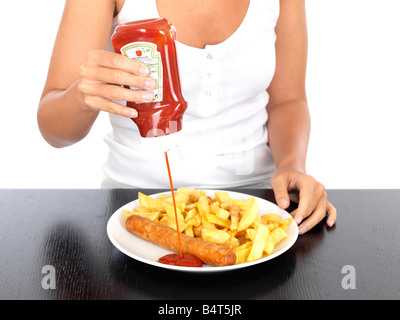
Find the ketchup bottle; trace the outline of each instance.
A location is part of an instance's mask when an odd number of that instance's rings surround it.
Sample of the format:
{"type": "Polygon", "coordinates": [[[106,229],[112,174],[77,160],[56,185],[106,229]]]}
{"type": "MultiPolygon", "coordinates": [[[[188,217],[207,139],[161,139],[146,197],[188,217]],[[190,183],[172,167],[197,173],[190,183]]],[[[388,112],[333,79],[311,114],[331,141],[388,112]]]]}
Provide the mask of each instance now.
{"type": "MultiPolygon", "coordinates": [[[[175,39],[176,41],[176,28],[163,18],[157,18],[130,22],[117,26],[111,40],[113,46],[116,53],[120,53],[126,56],[139,61],[148,65],[151,71],[150,76],[157,81],[157,88],[153,90],[154,100],[149,103],[141,103],[127,102],[127,106],[138,110],[138,117],[132,119],[138,128],[143,142],[152,145],[160,145],[166,150],[177,142],[176,141],[182,128],[182,121],[183,115],[187,107],[187,103],[182,93],[181,88],[176,52],[175,39]],[[158,139],[149,139],[158,137],[158,139]]],[[[134,90],[138,88],[130,87],[134,90]]]]}

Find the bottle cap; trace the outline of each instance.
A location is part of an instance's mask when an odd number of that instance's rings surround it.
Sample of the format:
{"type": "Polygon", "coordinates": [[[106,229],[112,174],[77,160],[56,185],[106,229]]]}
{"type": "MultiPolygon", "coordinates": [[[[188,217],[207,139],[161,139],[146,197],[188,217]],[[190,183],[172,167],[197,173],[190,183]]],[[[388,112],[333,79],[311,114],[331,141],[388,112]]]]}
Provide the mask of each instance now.
{"type": "Polygon", "coordinates": [[[180,145],[182,143],[184,136],[183,130],[182,130],[175,133],[167,135],[156,137],[141,137],[141,143],[144,148],[150,152],[164,152],[169,150],[180,145]]]}

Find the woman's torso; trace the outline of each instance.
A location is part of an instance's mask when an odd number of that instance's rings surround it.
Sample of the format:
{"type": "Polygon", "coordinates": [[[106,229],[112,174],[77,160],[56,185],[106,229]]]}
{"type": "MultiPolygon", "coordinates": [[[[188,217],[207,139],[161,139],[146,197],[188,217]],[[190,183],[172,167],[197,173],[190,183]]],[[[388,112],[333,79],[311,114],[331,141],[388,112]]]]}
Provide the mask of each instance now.
{"type": "MultiPolygon", "coordinates": [[[[178,38],[177,47],[182,89],[188,103],[188,108],[184,116],[183,125],[185,132],[185,142],[179,150],[171,150],[170,155],[175,186],[216,187],[242,187],[263,183],[267,183],[274,169],[272,158],[267,144],[268,136],[265,125],[267,120],[266,106],[268,99],[267,89],[275,71],[275,26],[279,13],[279,0],[266,1],[262,0],[234,0],[241,5],[237,11],[224,14],[220,7],[214,7],[213,14],[207,14],[211,1],[204,1],[204,6],[195,8],[192,4],[201,5],[203,1],[194,2],[158,0],[141,1],[135,0],[125,0],[119,14],[114,18],[113,29],[120,23],[163,16],[171,21],[177,29],[178,38]],[[182,3],[180,12],[171,9],[174,3],[182,3]]],[[[136,127],[131,120],[115,115],[110,115],[113,132],[104,139],[110,147],[109,158],[104,167],[106,178],[103,187],[107,186],[168,187],[168,180],[163,155],[149,153],[142,148],[136,127]]]]}

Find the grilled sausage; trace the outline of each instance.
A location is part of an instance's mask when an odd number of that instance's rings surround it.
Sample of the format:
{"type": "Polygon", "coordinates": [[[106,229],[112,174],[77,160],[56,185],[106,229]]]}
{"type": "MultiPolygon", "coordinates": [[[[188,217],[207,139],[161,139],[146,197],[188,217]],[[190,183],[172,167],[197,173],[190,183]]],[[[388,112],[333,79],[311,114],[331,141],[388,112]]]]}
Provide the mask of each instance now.
{"type": "MultiPolygon", "coordinates": [[[[179,246],[177,234],[177,231],[171,228],[167,227],[143,217],[136,215],[132,215],[127,218],[126,223],[127,230],[141,238],[151,242],[171,251],[179,252],[179,246]]],[[[197,257],[204,263],[216,266],[226,266],[235,264],[236,260],[236,256],[233,251],[224,247],[191,237],[184,234],[180,234],[181,245],[182,253],[195,255],[197,257]]]]}

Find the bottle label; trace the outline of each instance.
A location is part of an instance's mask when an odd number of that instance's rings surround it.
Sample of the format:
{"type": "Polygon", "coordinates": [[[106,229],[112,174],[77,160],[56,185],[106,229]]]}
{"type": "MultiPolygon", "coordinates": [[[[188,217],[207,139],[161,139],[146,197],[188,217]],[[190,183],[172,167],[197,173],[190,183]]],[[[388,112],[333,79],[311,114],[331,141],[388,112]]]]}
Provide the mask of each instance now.
{"type": "MultiPolygon", "coordinates": [[[[157,48],[156,44],[148,42],[136,42],[125,45],[121,49],[121,53],[126,56],[130,58],[141,62],[147,65],[150,69],[150,77],[154,78],[157,82],[157,87],[152,91],[154,98],[153,102],[162,101],[163,99],[163,69],[161,55],[157,48]]],[[[136,90],[144,90],[135,87],[131,87],[131,89],[136,90]]]]}

